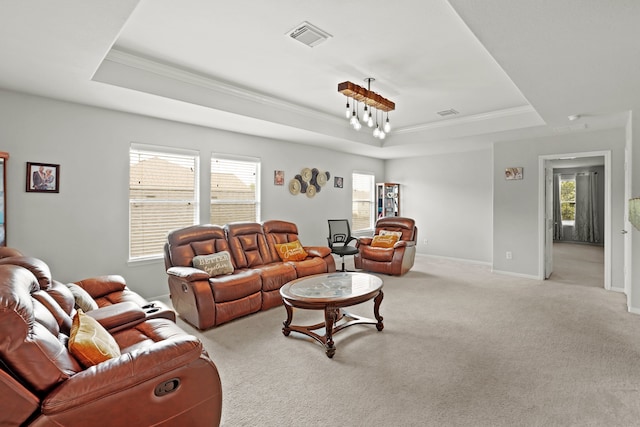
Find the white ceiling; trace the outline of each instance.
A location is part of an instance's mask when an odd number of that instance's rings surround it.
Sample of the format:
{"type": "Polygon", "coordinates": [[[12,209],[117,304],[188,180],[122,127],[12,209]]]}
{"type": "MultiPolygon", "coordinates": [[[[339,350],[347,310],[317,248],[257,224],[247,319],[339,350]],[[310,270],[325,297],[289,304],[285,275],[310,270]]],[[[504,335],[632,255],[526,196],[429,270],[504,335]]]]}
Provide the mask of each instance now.
{"type": "Polygon", "coordinates": [[[640,2],[629,0],[602,2],[535,0],[469,0],[337,1],[308,2],[299,0],[214,2],[206,0],[146,0],[80,1],[4,1],[0,24],[0,87],[80,103],[361,154],[382,159],[487,148],[492,142],[624,126],[627,113],[638,103],[640,58],[638,50],[640,2]],[[365,86],[365,77],[375,77],[371,89],[396,103],[396,110],[389,115],[394,129],[384,142],[371,137],[371,129],[352,130],[344,117],[345,97],[337,92],[337,84],[346,80],[365,86]],[[288,32],[305,20],[333,35],[326,42],[312,48],[288,37],[288,32]],[[443,119],[436,112],[452,108],[461,114],[443,119]],[[573,113],[582,116],[572,123],[566,118],[573,113]]]}

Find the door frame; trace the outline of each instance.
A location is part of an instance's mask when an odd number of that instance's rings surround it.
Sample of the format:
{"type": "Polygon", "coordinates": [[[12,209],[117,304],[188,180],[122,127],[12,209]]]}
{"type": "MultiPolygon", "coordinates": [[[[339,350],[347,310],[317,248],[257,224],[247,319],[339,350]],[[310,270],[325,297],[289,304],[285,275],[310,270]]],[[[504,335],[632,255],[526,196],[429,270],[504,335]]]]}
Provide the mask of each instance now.
{"type": "Polygon", "coordinates": [[[545,167],[550,160],[560,159],[570,157],[578,158],[585,157],[604,157],[604,191],[605,189],[604,199],[604,289],[611,290],[611,150],[602,151],[556,154],[542,155],[539,156],[538,174],[539,178],[538,223],[538,230],[539,240],[538,244],[539,252],[538,279],[545,280],[545,264],[546,256],[553,256],[546,253],[546,238],[545,215],[546,204],[545,191],[546,180],[545,173],[545,167]]]}

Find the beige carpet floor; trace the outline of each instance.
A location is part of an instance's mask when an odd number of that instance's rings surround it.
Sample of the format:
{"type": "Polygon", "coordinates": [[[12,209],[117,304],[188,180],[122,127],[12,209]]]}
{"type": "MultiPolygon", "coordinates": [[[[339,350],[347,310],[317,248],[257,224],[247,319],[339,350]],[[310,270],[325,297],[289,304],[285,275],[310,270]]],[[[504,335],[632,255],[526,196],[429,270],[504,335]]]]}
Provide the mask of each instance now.
{"type": "Polygon", "coordinates": [[[554,281],[569,284],[600,287],[604,287],[604,247],[595,245],[575,243],[556,242],[553,246],[553,258],[554,266],[551,278],[554,281]]]}
{"type": "MultiPolygon", "coordinates": [[[[538,281],[491,273],[487,266],[450,260],[419,256],[413,269],[402,278],[383,276],[385,297],[381,307],[385,328],[380,333],[371,325],[352,326],[335,336],[337,350],[333,359],[328,359],[320,345],[300,335],[284,337],[280,330],[286,313],[282,307],[248,316],[201,333],[180,320],[180,325],[201,338],[220,372],[224,392],[222,422],[224,426],[318,426],[331,425],[370,426],[640,426],[640,316],[626,313],[625,296],[597,287],[552,280],[538,281]]],[[[321,313],[296,310],[293,324],[320,321],[321,313]]],[[[353,312],[371,315],[372,301],[354,307],[353,312]]],[[[576,271],[587,271],[575,265],[576,271]]]]}

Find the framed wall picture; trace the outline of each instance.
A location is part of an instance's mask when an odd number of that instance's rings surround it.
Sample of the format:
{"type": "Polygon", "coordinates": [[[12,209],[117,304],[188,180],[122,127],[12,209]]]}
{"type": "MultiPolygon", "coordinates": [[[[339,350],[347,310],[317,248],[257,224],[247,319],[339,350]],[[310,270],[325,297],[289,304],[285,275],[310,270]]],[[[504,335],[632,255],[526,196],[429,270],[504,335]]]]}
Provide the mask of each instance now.
{"type": "Polygon", "coordinates": [[[284,185],[284,171],[280,170],[275,170],[274,173],[274,185],[284,185]]]}
{"type": "Polygon", "coordinates": [[[343,177],[336,177],[338,176],[334,177],[334,187],[337,188],[343,188],[343,177]]]}
{"type": "Polygon", "coordinates": [[[523,168],[521,167],[511,167],[505,169],[505,179],[508,180],[522,180],[523,178],[523,168]]]}
{"type": "Polygon", "coordinates": [[[55,164],[41,163],[27,162],[26,171],[26,192],[59,193],[60,165],[55,164]]]}

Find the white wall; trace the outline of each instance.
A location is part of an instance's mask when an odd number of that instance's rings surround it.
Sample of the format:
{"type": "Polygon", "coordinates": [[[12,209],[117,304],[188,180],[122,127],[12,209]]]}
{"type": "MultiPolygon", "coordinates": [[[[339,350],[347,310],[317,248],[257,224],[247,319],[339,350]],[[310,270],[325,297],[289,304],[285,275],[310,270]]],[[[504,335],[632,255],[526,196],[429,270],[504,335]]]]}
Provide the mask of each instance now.
{"type": "Polygon", "coordinates": [[[417,253],[464,259],[479,262],[490,263],[492,259],[492,218],[493,212],[492,197],[492,150],[438,155],[404,159],[388,160],[386,166],[387,181],[401,183],[401,215],[414,218],[419,228],[417,253]]]}
{"type": "Polygon", "coordinates": [[[538,173],[539,155],[602,151],[611,150],[611,166],[612,206],[611,213],[612,233],[611,242],[605,242],[611,245],[612,263],[612,288],[623,288],[623,240],[620,231],[623,227],[624,213],[624,159],[625,129],[619,129],[577,133],[513,142],[503,142],[494,144],[494,161],[493,180],[494,184],[493,249],[493,269],[499,271],[504,271],[527,276],[538,277],[538,242],[539,238],[538,221],[538,195],[540,180],[538,173]],[[507,181],[504,177],[505,167],[524,167],[523,180],[507,181]],[[505,255],[507,251],[512,252],[512,259],[507,260],[505,255]]]}
{"type": "Polygon", "coordinates": [[[262,165],[262,219],[281,219],[295,222],[298,226],[302,242],[306,245],[326,245],[327,218],[351,217],[351,174],[353,170],[374,172],[378,181],[384,180],[384,161],[316,148],[85,106],[0,90],[0,150],[10,153],[7,170],[7,243],[27,254],[44,260],[50,266],[54,278],[63,282],[104,274],[119,274],[125,277],[130,287],[147,298],[169,293],[162,260],[143,263],[128,263],[128,179],[129,145],[134,142],[199,150],[201,157],[201,223],[208,223],[209,161],[212,151],[260,157],[262,165]],[[293,196],[288,191],[288,186],[273,186],[273,174],[276,169],[285,171],[285,184],[304,167],[314,167],[344,178],[344,189],[333,188],[333,178],[312,200],[303,195],[293,196]],[[26,162],[36,162],[60,164],[60,194],[29,193],[25,192],[26,162]]]}

